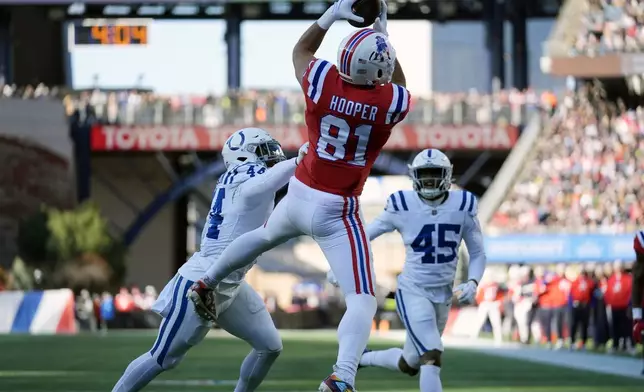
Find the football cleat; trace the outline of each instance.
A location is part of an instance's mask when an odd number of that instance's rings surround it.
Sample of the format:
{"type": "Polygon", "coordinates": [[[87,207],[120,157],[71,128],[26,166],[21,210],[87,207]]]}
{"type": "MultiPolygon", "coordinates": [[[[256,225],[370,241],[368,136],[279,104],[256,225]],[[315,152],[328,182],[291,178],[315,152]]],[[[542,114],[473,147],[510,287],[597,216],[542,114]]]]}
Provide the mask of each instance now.
{"type": "Polygon", "coordinates": [[[340,379],[335,375],[331,375],[324,380],[320,385],[318,391],[321,392],[358,392],[351,385],[345,382],[340,379]]]}
{"type": "Polygon", "coordinates": [[[216,321],[215,301],[214,298],[213,290],[206,285],[201,279],[191,286],[186,295],[189,300],[194,304],[196,313],[203,319],[207,321],[216,321]]]}

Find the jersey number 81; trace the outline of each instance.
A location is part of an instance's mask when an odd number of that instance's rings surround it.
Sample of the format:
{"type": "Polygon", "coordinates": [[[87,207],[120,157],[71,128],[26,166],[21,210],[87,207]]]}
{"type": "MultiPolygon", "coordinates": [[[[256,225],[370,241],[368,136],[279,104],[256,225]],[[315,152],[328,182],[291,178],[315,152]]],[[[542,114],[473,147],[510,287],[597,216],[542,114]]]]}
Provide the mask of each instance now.
{"type": "Polygon", "coordinates": [[[365,166],[366,162],[366,152],[372,128],[372,126],[364,124],[352,129],[346,120],[332,115],[327,115],[321,118],[320,129],[320,138],[317,144],[317,153],[320,158],[332,161],[336,161],[340,160],[356,166],[365,166]]]}

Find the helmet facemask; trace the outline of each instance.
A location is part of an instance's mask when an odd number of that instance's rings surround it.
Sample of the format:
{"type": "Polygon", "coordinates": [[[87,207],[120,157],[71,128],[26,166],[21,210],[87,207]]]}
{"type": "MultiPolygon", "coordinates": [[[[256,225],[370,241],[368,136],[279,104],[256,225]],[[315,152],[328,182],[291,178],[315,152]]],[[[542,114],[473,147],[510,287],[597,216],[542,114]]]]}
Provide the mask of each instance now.
{"type": "Polygon", "coordinates": [[[410,175],[412,179],[415,191],[425,198],[434,199],[441,196],[450,189],[452,181],[452,167],[435,166],[431,165],[426,165],[421,167],[410,168],[410,175]]]}
{"type": "Polygon", "coordinates": [[[258,161],[262,162],[269,168],[280,162],[281,162],[287,159],[283,151],[279,142],[275,140],[271,140],[266,142],[254,144],[248,144],[248,150],[254,153],[257,157],[258,161]]]}

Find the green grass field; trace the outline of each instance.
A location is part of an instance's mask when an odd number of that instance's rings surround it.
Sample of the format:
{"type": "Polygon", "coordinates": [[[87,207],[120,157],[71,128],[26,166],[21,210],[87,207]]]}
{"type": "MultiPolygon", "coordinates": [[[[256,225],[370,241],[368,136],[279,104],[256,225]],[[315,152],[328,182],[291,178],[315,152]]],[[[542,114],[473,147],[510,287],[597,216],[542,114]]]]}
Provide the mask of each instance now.
{"type": "MultiPolygon", "coordinates": [[[[29,392],[72,392],[109,391],[131,359],[150,348],[154,340],[154,333],[111,333],[106,336],[83,335],[75,336],[0,336],[0,391],[29,392]]],[[[642,392],[644,381],[603,375],[490,356],[468,351],[448,350],[444,358],[443,378],[445,391],[457,392],[642,392]]],[[[193,350],[179,367],[162,375],[158,382],[145,389],[150,392],[232,391],[238,372],[238,367],[248,350],[246,343],[230,338],[209,338],[193,350]]],[[[284,339],[284,351],[260,390],[265,391],[315,391],[321,379],[328,375],[335,358],[337,345],[330,335],[321,336],[300,334],[284,339]]],[[[380,369],[360,369],[357,386],[361,392],[391,391],[406,392],[417,391],[418,379],[380,369]]],[[[380,341],[370,344],[371,348],[392,346],[386,342],[380,341]]]]}

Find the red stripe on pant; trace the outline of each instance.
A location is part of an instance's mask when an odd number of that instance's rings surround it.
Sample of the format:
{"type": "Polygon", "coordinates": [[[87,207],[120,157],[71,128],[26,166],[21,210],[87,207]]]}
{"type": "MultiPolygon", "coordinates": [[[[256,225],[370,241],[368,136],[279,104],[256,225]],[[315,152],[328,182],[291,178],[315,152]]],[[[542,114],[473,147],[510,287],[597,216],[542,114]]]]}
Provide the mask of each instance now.
{"type": "Polygon", "coordinates": [[[349,199],[345,197],[344,200],[344,205],[343,209],[342,218],[344,224],[348,235],[351,249],[353,269],[356,291],[357,294],[361,294],[360,278],[359,275],[358,264],[356,248],[354,241],[354,236],[352,232],[350,223],[348,219],[349,199]]]}
{"type": "Polygon", "coordinates": [[[362,245],[364,252],[366,267],[367,280],[368,284],[368,289],[370,294],[375,296],[375,292],[373,288],[372,276],[371,271],[371,262],[369,248],[369,244],[360,216],[360,206],[359,201],[357,196],[355,199],[355,205],[356,207],[354,212],[357,225],[362,241],[362,245]]]}

